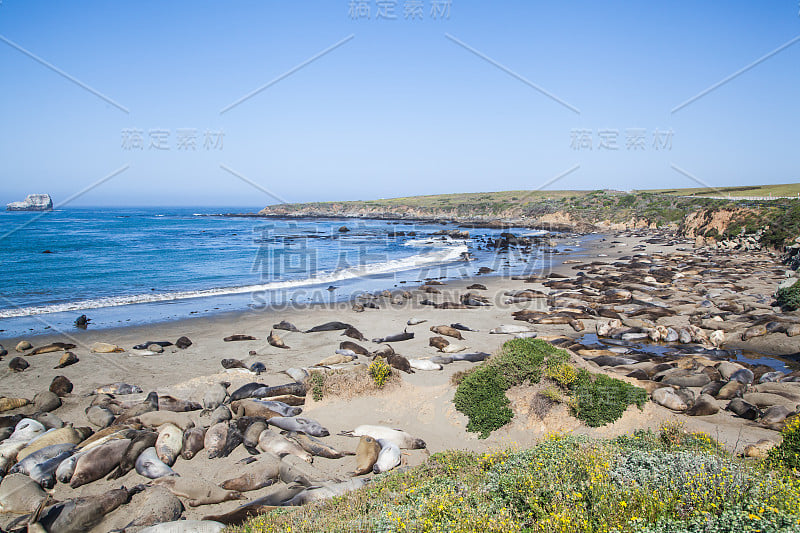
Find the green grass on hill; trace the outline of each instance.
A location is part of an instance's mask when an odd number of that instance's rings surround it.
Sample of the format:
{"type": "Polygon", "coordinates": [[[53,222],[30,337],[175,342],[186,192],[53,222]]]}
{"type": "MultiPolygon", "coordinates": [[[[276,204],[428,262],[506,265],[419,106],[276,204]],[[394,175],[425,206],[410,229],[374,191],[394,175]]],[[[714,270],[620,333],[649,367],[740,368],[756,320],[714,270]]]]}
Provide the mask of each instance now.
{"type": "Polygon", "coordinates": [[[717,187],[690,188],[676,189],[655,189],[643,191],[648,193],[673,195],[680,196],[724,196],[739,197],[744,196],[748,197],[755,196],[772,196],[776,197],[785,196],[797,197],[800,192],[800,183],[793,183],[789,184],[779,184],[765,185],[717,187]]]}

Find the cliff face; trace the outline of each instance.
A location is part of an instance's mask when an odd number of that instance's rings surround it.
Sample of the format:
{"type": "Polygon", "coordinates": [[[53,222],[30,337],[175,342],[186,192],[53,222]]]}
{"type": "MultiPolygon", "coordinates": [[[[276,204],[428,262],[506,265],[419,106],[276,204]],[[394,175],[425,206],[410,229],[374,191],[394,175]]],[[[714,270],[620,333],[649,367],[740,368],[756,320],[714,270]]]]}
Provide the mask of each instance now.
{"type": "Polygon", "coordinates": [[[24,201],[12,202],[7,205],[7,211],[48,211],[53,209],[53,205],[51,197],[47,194],[29,194],[24,201]]]}

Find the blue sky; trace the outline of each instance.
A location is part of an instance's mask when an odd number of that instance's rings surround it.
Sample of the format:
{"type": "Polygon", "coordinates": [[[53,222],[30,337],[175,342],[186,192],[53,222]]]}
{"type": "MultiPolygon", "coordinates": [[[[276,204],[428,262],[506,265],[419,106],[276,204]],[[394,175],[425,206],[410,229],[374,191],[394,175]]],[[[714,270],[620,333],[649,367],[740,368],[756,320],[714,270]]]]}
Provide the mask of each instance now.
{"type": "Polygon", "coordinates": [[[449,17],[431,17],[433,0],[422,0],[422,20],[403,17],[409,0],[393,1],[395,19],[376,19],[380,1],[370,0],[370,18],[350,16],[351,0],[288,2],[63,2],[4,0],[0,4],[0,161],[0,202],[19,199],[29,192],[50,192],[59,203],[123,168],[127,169],[76,198],[71,205],[264,205],[277,202],[270,194],[287,201],[347,200],[435,193],[527,189],[632,189],[800,182],[799,135],[800,40],[675,112],[674,108],[800,35],[798,1],[662,2],[500,2],[451,0],[449,17]],[[341,45],[226,112],[220,110],[337,44],[341,45]],[[30,53],[70,76],[71,81],[30,57],[30,53]],[[166,132],[162,151],[150,145],[166,132]]]}

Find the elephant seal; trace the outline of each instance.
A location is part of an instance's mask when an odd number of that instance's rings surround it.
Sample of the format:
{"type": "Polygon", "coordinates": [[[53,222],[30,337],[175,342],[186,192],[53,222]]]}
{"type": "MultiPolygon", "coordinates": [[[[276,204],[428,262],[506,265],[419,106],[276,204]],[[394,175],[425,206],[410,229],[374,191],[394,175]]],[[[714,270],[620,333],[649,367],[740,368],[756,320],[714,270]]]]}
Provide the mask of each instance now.
{"type": "Polygon", "coordinates": [[[275,426],[286,431],[292,431],[306,434],[317,437],[322,437],[330,435],[330,431],[314,420],[301,417],[293,417],[275,416],[267,420],[268,424],[275,426]]]}
{"type": "MultiPolygon", "coordinates": [[[[281,458],[280,473],[280,478],[284,483],[291,484],[299,484],[308,487],[330,480],[330,476],[313,467],[302,459],[289,453],[281,458]]],[[[334,480],[339,482],[339,479],[334,480]]]]}
{"type": "Polygon", "coordinates": [[[307,452],[295,441],[289,439],[269,429],[265,429],[259,436],[258,441],[258,449],[264,452],[268,452],[282,457],[289,454],[294,455],[309,463],[313,462],[313,456],[307,452]]]}
{"type": "Polygon", "coordinates": [[[285,344],[281,337],[276,334],[271,330],[267,339],[269,344],[275,347],[285,349],[291,348],[285,344]]]}
{"type": "Polygon", "coordinates": [[[226,337],[222,340],[225,342],[234,342],[247,341],[258,340],[254,337],[249,335],[239,334],[235,334],[226,337]]]}
{"type": "Polygon", "coordinates": [[[249,368],[249,370],[259,376],[261,373],[266,372],[266,366],[261,362],[254,362],[249,368]]]}
{"type": "Polygon", "coordinates": [[[412,332],[408,332],[405,329],[404,332],[396,334],[390,335],[380,338],[373,339],[372,342],[378,344],[390,342],[398,342],[413,339],[415,334],[412,332]]]}
{"type": "Polygon", "coordinates": [[[670,387],[663,387],[652,392],[651,397],[655,403],[675,411],[685,411],[688,407],[687,403],[670,387]]]}
{"type": "Polygon", "coordinates": [[[343,355],[338,353],[331,356],[325,358],[320,361],[313,366],[319,367],[322,366],[329,366],[339,364],[347,363],[352,361],[355,359],[355,355],[343,355]]]}
{"type": "Polygon", "coordinates": [[[313,455],[330,459],[338,459],[348,455],[353,455],[353,452],[342,452],[330,446],[318,439],[310,435],[301,432],[289,431],[285,435],[299,444],[304,450],[313,455]]]}
{"type": "Polygon", "coordinates": [[[358,344],[351,341],[344,341],[340,343],[339,348],[343,350],[350,350],[356,354],[366,356],[370,356],[371,354],[367,349],[363,347],[358,344]]]}
{"type": "Polygon", "coordinates": [[[28,476],[23,474],[11,474],[4,477],[0,483],[0,513],[26,514],[33,513],[47,497],[47,493],[43,491],[41,486],[28,476]]]}
{"type": "Polygon", "coordinates": [[[112,411],[105,407],[97,406],[91,406],[86,409],[85,414],[88,421],[92,424],[102,429],[106,428],[112,424],[116,417],[112,411]]]}
{"type": "Polygon", "coordinates": [[[428,321],[425,319],[415,318],[411,318],[407,321],[407,325],[410,326],[417,325],[423,323],[428,321]]]}
{"type": "Polygon", "coordinates": [[[21,372],[25,370],[31,366],[26,360],[21,357],[15,357],[10,360],[8,367],[13,372],[21,372]]]}
{"type": "Polygon", "coordinates": [[[227,406],[223,405],[219,405],[210,415],[210,421],[209,426],[212,426],[220,422],[225,422],[233,418],[232,414],[230,410],[227,406]]]}
{"type": "Polygon", "coordinates": [[[372,356],[380,356],[385,357],[389,355],[395,354],[394,350],[390,345],[386,344],[387,345],[382,346],[373,352],[372,356]]]}
{"type": "Polygon", "coordinates": [[[194,507],[202,505],[214,504],[237,499],[244,499],[241,493],[234,491],[225,490],[199,477],[180,477],[170,476],[156,479],[152,482],[158,486],[163,486],[175,495],[187,499],[190,506],[194,507]]]}
{"type": "Polygon", "coordinates": [[[48,429],[58,429],[63,428],[65,424],[61,418],[56,415],[52,413],[35,413],[33,418],[44,425],[48,429]]]}
{"type": "Polygon", "coordinates": [[[736,397],[741,397],[743,393],[746,389],[746,385],[738,381],[728,381],[719,391],[716,396],[717,399],[724,400],[728,400],[732,399],[736,397]]]}
{"type": "Polygon", "coordinates": [[[60,462],[55,471],[55,475],[57,480],[62,483],[69,483],[74,471],[77,460],[86,452],[78,452],[60,462]]]}
{"type": "Polygon", "coordinates": [[[382,446],[373,437],[362,435],[356,450],[356,467],[354,471],[354,476],[362,475],[371,472],[378,458],[382,446]]]}
{"type": "Polygon", "coordinates": [[[438,326],[434,326],[430,327],[430,331],[437,334],[452,337],[463,341],[463,337],[459,330],[449,326],[443,325],[438,326]]]}
{"type": "Polygon", "coordinates": [[[49,412],[59,408],[62,404],[60,397],[54,393],[48,390],[48,391],[39,392],[34,395],[33,403],[36,410],[40,412],[49,412]]]}
{"type": "Polygon", "coordinates": [[[31,469],[38,464],[57,456],[66,451],[74,452],[76,448],[74,443],[60,443],[43,447],[32,452],[23,457],[17,456],[17,462],[8,471],[9,474],[17,473],[30,474],[31,469]]]}
{"type": "Polygon", "coordinates": [[[754,444],[750,444],[744,448],[743,453],[744,457],[750,457],[762,459],[767,459],[769,456],[769,451],[777,445],[777,443],[768,439],[761,439],[754,444]]]}
{"type": "Polygon", "coordinates": [[[150,349],[151,346],[154,345],[160,346],[161,348],[165,348],[173,345],[173,343],[169,341],[147,341],[134,346],[133,345],[133,349],[138,350],[145,350],[150,349]]]}
{"type": "Polygon", "coordinates": [[[31,454],[54,445],[67,445],[75,446],[91,434],[90,428],[75,428],[68,426],[46,432],[33,439],[22,449],[17,453],[16,460],[21,461],[31,454]]]}
{"type": "Polygon", "coordinates": [[[310,329],[305,331],[305,333],[309,333],[341,330],[345,330],[353,326],[349,324],[337,321],[332,321],[313,327],[310,329]]]}
{"type": "Polygon", "coordinates": [[[358,437],[365,436],[369,436],[376,440],[383,439],[387,441],[392,442],[402,449],[422,449],[426,448],[426,444],[422,439],[416,438],[404,431],[376,425],[360,425],[353,430],[340,433],[341,435],[358,437]]]}
{"type": "Polygon", "coordinates": [[[183,438],[181,454],[180,454],[183,459],[188,460],[192,459],[198,452],[204,448],[204,441],[206,432],[205,428],[199,427],[194,427],[186,430],[183,434],[183,438]]]}
{"type": "Polygon", "coordinates": [[[269,398],[277,396],[292,395],[305,396],[307,390],[305,385],[301,383],[293,382],[285,384],[269,387],[265,386],[255,387],[248,387],[255,384],[249,384],[242,387],[236,391],[231,396],[231,401],[246,398],[269,398]],[[243,394],[242,391],[246,388],[248,388],[243,394]]]}
{"type": "Polygon", "coordinates": [[[124,349],[117,345],[108,343],[100,342],[95,342],[91,347],[90,351],[93,353],[121,353],[125,351],[124,349]]]}
{"type": "Polygon", "coordinates": [[[460,323],[453,323],[449,326],[457,330],[475,332],[480,331],[475,329],[474,329],[460,323]]]}
{"type": "Polygon", "coordinates": [[[230,385],[230,383],[224,382],[218,382],[209,386],[209,387],[204,394],[203,399],[203,407],[206,411],[215,409],[224,403],[228,395],[227,389],[230,385]]]}
{"type": "Polygon", "coordinates": [[[143,391],[140,387],[122,382],[117,382],[98,387],[94,391],[95,394],[125,395],[142,393],[143,391]]]}
{"type": "Polygon", "coordinates": [[[144,528],[180,519],[184,511],[184,507],[179,498],[163,487],[153,486],[134,496],[126,507],[129,515],[136,517],[122,529],[126,530],[144,528]]]}
{"type": "Polygon", "coordinates": [[[377,460],[373,467],[373,473],[377,474],[391,470],[400,464],[401,458],[400,448],[392,442],[384,439],[378,439],[378,443],[381,447],[377,460]]]}
{"type": "Polygon", "coordinates": [[[133,424],[138,423],[146,427],[157,427],[167,423],[173,424],[184,430],[194,426],[194,422],[188,414],[170,411],[150,411],[133,418],[127,422],[133,424]]]}
{"type": "Polygon", "coordinates": [[[65,351],[70,350],[76,348],[77,345],[69,343],[56,342],[36,348],[26,355],[30,356],[61,351],[65,351]]]}
{"type": "Polygon", "coordinates": [[[123,454],[118,467],[108,476],[109,480],[118,478],[126,474],[130,471],[135,468],[137,460],[144,450],[151,447],[154,447],[159,436],[158,433],[151,431],[142,431],[133,437],[130,443],[123,454]]]}
{"type": "Polygon", "coordinates": [[[273,325],[273,329],[282,330],[293,332],[299,332],[298,328],[288,321],[283,320],[279,323],[273,325]]]}
{"type": "Polygon", "coordinates": [[[66,351],[61,357],[58,364],[53,369],[58,369],[66,367],[79,362],[78,358],[72,351],[66,351]]]}
{"type": "Polygon", "coordinates": [[[198,532],[207,533],[219,533],[225,528],[225,524],[209,519],[201,520],[180,520],[169,522],[160,523],[140,530],[138,533],[194,533],[198,532]]]}
{"type": "Polygon", "coordinates": [[[169,395],[165,395],[161,396],[158,396],[157,406],[157,410],[165,411],[184,412],[193,411],[202,409],[202,405],[194,401],[179,399],[169,395]]]}
{"type": "Polygon", "coordinates": [[[28,341],[22,340],[24,341],[20,341],[15,347],[15,350],[20,353],[22,353],[33,348],[32,344],[28,341]]]}
{"type": "Polygon", "coordinates": [[[117,439],[103,444],[94,448],[82,455],[77,461],[73,475],[70,481],[70,485],[73,489],[90,482],[95,481],[109,474],[112,470],[118,466],[125,451],[130,443],[130,439],[117,439]]]}
{"type": "Polygon", "coordinates": [[[155,447],[149,447],[140,453],[135,463],[136,472],[141,475],[151,479],[157,479],[166,476],[178,475],[173,470],[159,459],[156,452],[155,447]]]}
{"type": "Polygon", "coordinates": [[[64,533],[82,533],[90,530],[102,521],[103,517],[120,506],[128,502],[133,492],[140,489],[134,489],[130,492],[124,488],[108,490],[93,496],[76,498],[57,503],[45,508],[40,515],[37,523],[46,531],[64,533]]]}
{"type": "Polygon", "coordinates": [[[185,349],[189,347],[193,344],[191,340],[187,337],[186,336],[182,336],[175,341],[175,346],[180,349],[185,349]]]}
{"type": "Polygon", "coordinates": [[[261,400],[253,398],[246,398],[246,399],[231,401],[230,407],[232,412],[238,417],[259,417],[267,419],[277,416],[281,416],[279,413],[271,409],[270,406],[261,400]]]}
{"type": "Polygon", "coordinates": [[[706,395],[700,395],[693,405],[686,412],[687,415],[692,416],[706,416],[716,414],[720,410],[713,397],[706,395]]]}
{"type": "Polygon", "coordinates": [[[71,393],[73,389],[73,385],[71,381],[66,377],[62,375],[54,377],[50,384],[49,391],[55,394],[60,397],[63,397],[71,393]]]}
{"type": "Polygon", "coordinates": [[[258,400],[259,402],[267,407],[274,412],[278,413],[281,416],[289,417],[296,416],[302,413],[302,408],[300,407],[290,405],[281,401],[271,400],[258,400]]]}
{"type": "Polygon", "coordinates": [[[206,432],[204,439],[204,447],[208,452],[209,458],[212,459],[219,457],[226,457],[242,442],[243,437],[234,423],[230,422],[220,422],[210,427],[206,432]]]}
{"type": "Polygon", "coordinates": [[[242,417],[237,420],[237,426],[243,437],[243,445],[250,455],[256,455],[259,453],[257,449],[259,436],[263,431],[267,429],[268,425],[265,418],[259,417],[242,417]]]}
{"type": "Polygon", "coordinates": [[[726,410],[730,411],[742,418],[750,420],[754,420],[761,416],[761,411],[754,405],[747,402],[740,398],[733,398],[726,407],[726,410]]]}
{"type": "Polygon", "coordinates": [[[274,484],[280,477],[281,458],[275,455],[267,453],[261,455],[255,463],[248,466],[248,471],[237,477],[226,480],[220,483],[220,487],[224,489],[240,492],[246,492],[260,489],[274,484]]]}
{"type": "Polygon", "coordinates": [[[226,369],[241,368],[247,368],[247,365],[241,360],[233,358],[226,358],[221,360],[221,366],[226,369]]]}
{"type": "Polygon", "coordinates": [[[396,369],[410,374],[414,372],[408,360],[404,356],[397,354],[392,354],[385,356],[386,362],[392,367],[396,369]]]}
{"type": "Polygon", "coordinates": [[[352,326],[347,327],[341,335],[350,337],[360,341],[367,341],[366,337],[356,328],[352,326]]]}
{"type": "Polygon", "coordinates": [[[786,420],[795,413],[784,405],[776,405],[766,409],[764,412],[762,417],[759,421],[761,424],[773,430],[780,431],[786,423],[786,420]]]}
{"type": "Polygon", "coordinates": [[[317,501],[321,501],[345,494],[351,491],[364,487],[369,480],[363,478],[359,478],[335,483],[327,483],[318,488],[308,488],[282,504],[286,506],[298,506],[317,501]]]}
{"type": "Polygon", "coordinates": [[[204,516],[203,520],[215,520],[222,523],[233,526],[242,524],[248,519],[259,514],[275,509],[284,502],[292,498],[305,490],[305,486],[298,484],[281,484],[273,486],[269,489],[267,494],[257,499],[244,504],[225,514],[204,516]]]}
{"type": "Polygon", "coordinates": [[[449,340],[439,336],[429,338],[429,346],[433,347],[440,351],[450,344],[449,340]]]}
{"type": "Polygon", "coordinates": [[[251,395],[256,391],[268,388],[268,385],[262,383],[252,382],[244,385],[240,387],[230,395],[230,402],[246,398],[254,397],[251,395]]]}
{"type": "Polygon", "coordinates": [[[56,470],[60,464],[74,454],[75,449],[63,451],[57,455],[40,463],[34,465],[27,475],[45,489],[52,489],[56,483],[56,470]]]}
{"type": "Polygon", "coordinates": [[[444,347],[441,351],[442,353],[453,354],[466,350],[467,346],[461,344],[451,343],[444,347]]]}
{"type": "Polygon", "coordinates": [[[490,334],[513,334],[524,333],[532,331],[530,327],[518,325],[510,325],[504,324],[490,330],[489,331],[490,334]]]}
{"type": "Polygon", "coordinates": [[[753,372],[749,369],[744,368],[736,371],[729,377],[730,381],[737,381],[745,385],[752,384],[754,380],[754,376],[753,372]]]}
{"type": "Polygon", "coordinates": [[[174,463],[182,450],[183,440],[183,430],[172,424],[168,423],[163,425],[159,428],[158,436],[155,445],[157,455],[161,461],[171,467],[174,463]]]}
{"type": "Polygon", "coordinates": [[[442,370],[443,368],[441,364],[435,363],[428,359],[408,359],[409,364],[411,368],[418,370],[429,371],[442,370]]]}
{"type": "Polygon", "coordinates": [[[143,414],[159,410],[159,398],[156,392],[150,392],[144,400],[125,409],[115,420],[115,424],[121,424],[126,422],[143,414]]]}

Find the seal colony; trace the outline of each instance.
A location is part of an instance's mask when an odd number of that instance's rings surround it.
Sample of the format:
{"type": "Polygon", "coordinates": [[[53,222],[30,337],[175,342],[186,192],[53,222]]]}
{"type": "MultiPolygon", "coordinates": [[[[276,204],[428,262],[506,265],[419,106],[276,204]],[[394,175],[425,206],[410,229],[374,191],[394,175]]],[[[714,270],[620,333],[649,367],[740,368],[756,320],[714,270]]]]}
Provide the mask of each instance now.
{"type": "MultiPolygon", "coordinates": [[[[523,418],[484,441],[465,431],[465,418],[452,410],[450,377],[483,361],[508,338],[537,336],[569,350],[595,371],[608,373],[648,389],[653,400],[646,411],[656,425],[663,418],[686,417],[687,423],[728,428],[728,444],[762,454],[779,438],[777,431],[800,407],[800,380],[790,357],[747,362],[740,350],[788,354],[800,352],[799,315],[774,308],[771,296],[786,271],[766,254],[724,254],[686,248],[687,243],[668,236],[634,232],[618,235],[614,242],[598,241],[582,255],[557,263],[549,273],[517,279],[420,280],[419,285],[360,296],[341,309],[309,308],[136,328],[81,332],[72,338],[11,339],[2,342],[13,351],[0,405],[0,527],[11,532],[38,524],[50,531],[135,531],[148,527],[221,527],[280,506],[309,504],[365,485],[374,474],[425,461],[428,452],[454,448],[488,449],[514,441],[528,443],[538,438],[523,418]],[[350,372],[380,358],[397,371],[400,385],[368,397],[312,399],[311,375],[350,372]]],[[[536,251],[524,242],[516,249],[524,258],[536,251]]],[[[549,246],[575,246],[574,236],[549,246]]],[[[633,429],[622,420],[612,430],[633,429]]]]}

